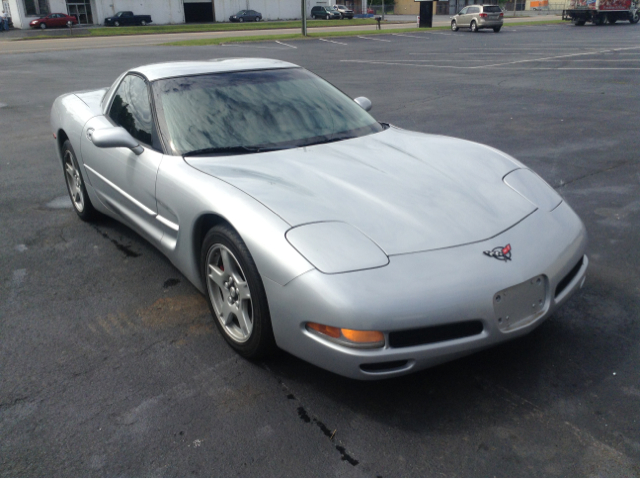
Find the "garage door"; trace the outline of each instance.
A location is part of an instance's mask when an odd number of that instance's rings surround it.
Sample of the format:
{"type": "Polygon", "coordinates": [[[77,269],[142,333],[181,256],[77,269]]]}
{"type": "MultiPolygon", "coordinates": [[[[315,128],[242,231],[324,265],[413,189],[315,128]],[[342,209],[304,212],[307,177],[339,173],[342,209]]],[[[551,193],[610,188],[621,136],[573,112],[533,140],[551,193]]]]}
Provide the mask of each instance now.
{"type": "Polygon", "coordinates": [[[189,0],[191,1],[184,1],[185,22],[190,23],[213,22],[215,19],[213,0],[189,0]]]}

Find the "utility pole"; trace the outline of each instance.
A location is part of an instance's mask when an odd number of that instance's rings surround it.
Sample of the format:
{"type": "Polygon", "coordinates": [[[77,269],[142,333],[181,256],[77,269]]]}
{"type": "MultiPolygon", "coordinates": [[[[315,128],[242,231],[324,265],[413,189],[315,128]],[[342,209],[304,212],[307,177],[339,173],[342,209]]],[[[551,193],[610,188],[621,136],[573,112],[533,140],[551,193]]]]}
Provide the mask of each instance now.
{"type": "Polygon", "coordinates": [[[307,36],[307,20],[306,1],[308,0],[301,0],[302,24],[302,34],[303,36],[307,36]]]}
{"type": "Polygon", "coordinates": [[[381,0],[382,6],[382,21],[386,20],[385,19],[385,1],[383,0],[381,0]]]}

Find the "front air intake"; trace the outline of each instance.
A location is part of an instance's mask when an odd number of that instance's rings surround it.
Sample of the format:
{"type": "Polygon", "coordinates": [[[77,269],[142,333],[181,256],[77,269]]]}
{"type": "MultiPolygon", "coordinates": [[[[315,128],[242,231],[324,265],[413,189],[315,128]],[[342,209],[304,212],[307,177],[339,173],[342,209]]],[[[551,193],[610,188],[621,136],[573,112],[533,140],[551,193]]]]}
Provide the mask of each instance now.
{"type": "Polygon", "coordinates": [[[578,262],[572,269],[558,284],[555,291],[555,297],[557,298],[565,289],[572,281],[576,276],[580,270],[583,264],[584,258],[583,256],[578,262]]]}
{"type": "Polygon", "coordinates": [[[484,330],[481,320],[470,320],[461,322],[408,330],[401,331],[397,331],[389,333],[389,343],[391,347],[396,348],[408,347],[429,344],[463,338],[480,334],[484,330]]]}

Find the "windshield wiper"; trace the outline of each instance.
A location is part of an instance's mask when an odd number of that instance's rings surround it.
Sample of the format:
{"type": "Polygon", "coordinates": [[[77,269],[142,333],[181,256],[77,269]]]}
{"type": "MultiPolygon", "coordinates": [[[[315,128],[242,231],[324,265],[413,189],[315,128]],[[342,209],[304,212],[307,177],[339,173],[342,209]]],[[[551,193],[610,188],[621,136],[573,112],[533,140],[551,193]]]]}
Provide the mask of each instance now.
{"type": "Polygon", "coordinates": [[[234,146],[232,147],[213,147],[196,150],[191,151],[183,154],[183,156],[194,156],[208,154],[215,154],[220,155],[233,154],[256,153],[263,152],[280,150],[285,148],[279,147],[260,147],[234,146]]]}
{"type": "Polygon", "coordinates": [[[324,138],[324,139],[313,142],[303,144],[298,147],[304,147],[328,143],[357,138],[357,136],[340,136],[342,137],[328,138],[324,138]]]}

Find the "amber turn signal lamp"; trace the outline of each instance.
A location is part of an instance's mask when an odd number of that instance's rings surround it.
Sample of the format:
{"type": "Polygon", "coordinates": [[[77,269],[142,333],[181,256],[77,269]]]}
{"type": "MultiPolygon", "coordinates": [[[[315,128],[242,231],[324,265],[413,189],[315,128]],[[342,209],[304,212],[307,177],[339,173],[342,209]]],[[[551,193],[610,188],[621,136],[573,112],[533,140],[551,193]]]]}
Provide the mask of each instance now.
{"type": "Polygon", "coordinates": [[[312,330],[333,339],[342,344],[357,347],[380,347],[384,345],[384,336],[382,332],[376,331],[367,331],[344,329],[310,322],[306,324],[308,330],[312,330]]]}
{"type": "Polygon", "coordinates": [[[344,337],[353,342],[362,343],[373,343],[377,342],[384,341],[384,336],[381,332],[377,331],[362,331],[358,330],[342,329],[342,333],[344,337]]]}
{"type": "Polygon", "coordinates": [[[341,338],[341,333],[339,328],[323,325],[315,323],[307,323],[307,327],[320,333],[329,336],[333,338],[341,338]]]}

